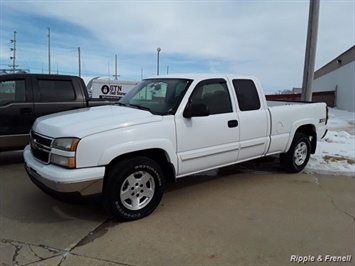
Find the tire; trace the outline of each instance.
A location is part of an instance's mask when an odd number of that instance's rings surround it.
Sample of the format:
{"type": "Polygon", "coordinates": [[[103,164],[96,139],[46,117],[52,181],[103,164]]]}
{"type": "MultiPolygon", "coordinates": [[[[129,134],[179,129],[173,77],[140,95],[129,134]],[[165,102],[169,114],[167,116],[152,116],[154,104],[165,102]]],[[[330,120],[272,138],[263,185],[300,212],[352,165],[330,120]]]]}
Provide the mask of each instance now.
{"type": "Polygon", "coordinates": [[[161,201],[164,191],[164,179],[163,172],[156,162],[146,157],[132,157],[124,160],[116,164],[109,172],[105,184],[103,198],[103,204],[105,209],[114,220],[125,221],[133,221],[147,216],[155,210],[161,201]]]}
{"type": "Polygon", "coordinates": [[[288,152],[280,154],[280,159],[281,167],[288,172],[297,173],[303,170],[306,166],[309,160],[311,151],[311,146],[309,138],[306,134],[296,132],[293,140],[288,152]]]}

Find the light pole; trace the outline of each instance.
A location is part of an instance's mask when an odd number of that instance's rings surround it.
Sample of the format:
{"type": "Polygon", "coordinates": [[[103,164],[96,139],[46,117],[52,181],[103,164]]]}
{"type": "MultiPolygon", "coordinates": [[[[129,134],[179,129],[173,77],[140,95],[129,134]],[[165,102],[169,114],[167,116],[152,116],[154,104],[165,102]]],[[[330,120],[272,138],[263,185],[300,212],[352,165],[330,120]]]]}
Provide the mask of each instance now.
{"type": "Polygon", "coordinates": [[[159,75],[159,53],[161,52],[161,48],[158,47],[157,50],[157,75],[159,75]]]}

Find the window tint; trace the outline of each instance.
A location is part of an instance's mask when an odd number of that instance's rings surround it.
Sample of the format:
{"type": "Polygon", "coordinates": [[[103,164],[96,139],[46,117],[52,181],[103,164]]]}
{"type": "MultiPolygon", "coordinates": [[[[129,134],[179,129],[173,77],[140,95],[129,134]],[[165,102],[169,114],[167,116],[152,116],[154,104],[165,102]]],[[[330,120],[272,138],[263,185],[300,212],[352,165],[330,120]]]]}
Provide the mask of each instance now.
{"type": "Polygon", "coordinates": [[[154,79],[148,79],[144,80],[126,94],[119,102],[127,105],[133,107],[131,106],[150,110],[150,112],[154,114],[165,115],[175,114],[177,109],[187,90],[191,83],[191,80],[182,79],[160,78],[154,79]]]}
{"type": "Polygon", "coordinates": [[[44,80],[38,80],[40,95],[40,101],[71,101],[75,99],[75,94],[73,85],[71,81],[67,80],[46,80],[42,79],[44,80]]]}
{"type": "Polygon", "coordinates": [[[26,101],[25,80],[10,80],[8,81],[2,81],[0,84],[0,105],[4,105],[13,102],[22,102],[26,101]]]}
{"type": "Polygon", "coordinates": [[[167,89],[167,83],[163,82],[153,82],[148,84],[139,91],[136,95],[132,97],[132,99],[137,100],[153,100],[157,102],[164,102],[165,100],[167,89]]]}
{"type": "Polygon", "coordinates": [[[240,79],[236,79],[234,80],[233,81],[233,85],[236,93],[239,106],[240,110],[243,111],[257,110],[261,107],[258,93],[254,83],[252,80],[240,79]]]}
{"type": "Polygon", "coordinates": [[[227,86],[225,80],[207,80],[209,81],[204,81],[198,84],[195,89],[191,97],[191,102],[205,103],[209,108],[211,115],[216,114],[232,112],[232,109],[230,97],[227,86]]]}
{"type": "Polygon", "coordinates": [[[189,83],[180,83],[176,86],[175,97],[180,97],[182,95],[189,85],[189,83]]]}

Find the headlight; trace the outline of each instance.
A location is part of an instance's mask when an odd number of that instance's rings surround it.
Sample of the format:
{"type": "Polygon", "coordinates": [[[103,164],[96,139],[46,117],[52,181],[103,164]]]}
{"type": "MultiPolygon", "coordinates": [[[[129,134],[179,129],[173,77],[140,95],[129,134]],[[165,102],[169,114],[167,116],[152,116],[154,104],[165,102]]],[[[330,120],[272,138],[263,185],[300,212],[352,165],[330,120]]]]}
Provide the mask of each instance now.
{"type": "Polygon", "coordinates": [[[76,138],[58,138],[53,141],[50,162],[56,165],[72,169],[77,167],[76,166],[76,150],[80,139],[76,138]]]}
{"type": "Polygon", "coordinates": [[[52,152],[51,157],[51,163],[64,167],[73,169],[74,168],[76,167],[76,162],[75,157],[68,157],[60,155],[54,154],[52,152]]]}
{"type": "Polygon", "coordinates": [[[76,138],[58,138],[54,140],[53,144],[53,148],[62,149],[60,150],[69,151],[76,151],[76,149],[80,139],[76,138]]]}

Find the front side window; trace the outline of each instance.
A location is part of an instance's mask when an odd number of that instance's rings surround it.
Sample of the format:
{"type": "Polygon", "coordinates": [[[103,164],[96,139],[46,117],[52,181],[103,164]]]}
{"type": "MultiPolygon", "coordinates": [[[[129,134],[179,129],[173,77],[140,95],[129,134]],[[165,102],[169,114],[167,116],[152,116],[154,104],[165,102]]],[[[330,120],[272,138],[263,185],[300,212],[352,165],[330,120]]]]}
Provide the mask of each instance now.
{"type": "Polygon", "coordinates": [[[227,113],[232,112],[232,108],[229,91],[225,80],[221,79],[215,79],[211,80],[206,80],[199,83],[192,94],[190,100],[192,102],[198,103],[202,103],[206,104],[209,108],[211,115],[216,114],[227,113]]]}
{"type": "Polygon", "coordinates": [[[176,111],[181,101],[192,81],[185,79],[172,79],[167,78],[163,79],[150,79],[144,80],[131,90],[120,100],[118,104],[123,104],[129,107],[144,109],[149,111],[154,114],[162,115],[175,114],[176,111]]]}
{"type": "Polygon", "coordinates": [[[0,105],[5,105],[14,102],[22,102],[26,101],[26,99],[25,80],[7,80],[9,81],[4,81],[0,82],[0,105]]]}
{"type": "Polygon", "coordinates": [[[47,101],[51,102],[52,101],[71,101],[75,100],[75,95],[74,88],[71,80],[50,80],[40,79],[38,81],[40,97],[40,101],[42,102],[47,101]]]}

